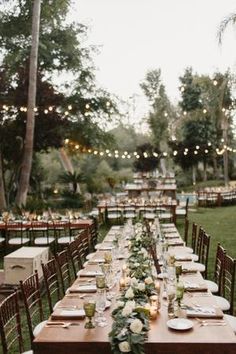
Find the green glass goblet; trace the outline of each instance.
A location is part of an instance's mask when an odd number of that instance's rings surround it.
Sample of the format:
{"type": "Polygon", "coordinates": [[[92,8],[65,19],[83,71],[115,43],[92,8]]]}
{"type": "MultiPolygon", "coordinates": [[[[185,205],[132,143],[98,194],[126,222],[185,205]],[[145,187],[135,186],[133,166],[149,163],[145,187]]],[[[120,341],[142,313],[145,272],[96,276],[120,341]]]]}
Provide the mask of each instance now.
{"type": "Polygon", "coordinates": [[[177,282],[176,289],[176,299],[178,303],[178,306],[180,309],[181,305],[181,300],[183,299],[184,291],[184,284],[181,282],[177,282]]]}
{"type": "Polygon", "coordinates": [[[85,323],[85,326],[83,326],[87,329],[95,328],[95,326],[92,321],[93,316],[94,318],[95,312],[96,304],[95,300],[89,299],[91,300],[86,300],[83,305],[83,306],[85,313],[86,317],[88,317],[89,321],[85,323]]]}

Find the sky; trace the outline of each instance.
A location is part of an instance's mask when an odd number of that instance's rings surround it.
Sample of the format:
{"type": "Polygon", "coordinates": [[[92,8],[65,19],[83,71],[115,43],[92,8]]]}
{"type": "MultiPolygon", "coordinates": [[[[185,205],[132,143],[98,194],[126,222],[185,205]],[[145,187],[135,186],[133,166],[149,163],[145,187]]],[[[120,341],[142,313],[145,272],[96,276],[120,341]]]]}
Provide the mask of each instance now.
{"type": "Polygon", "coordinates": [[[225,71],[229,68],[236,73],[236,30],[230,26],[226,31],[223,39],[223,43],[220,47],[217,40],[217,30],[221,21],[231,13],[236,13],[236,0],[231,0],[100,0],[75,0],[73,17],[80,22],[89,26],[88,43],[98,45],[101,53],[93,57],[95,65],[97,69],[96,74],[97,80],[100,86],[117,95],[131,103],[134,115],[139,116],[147,109],[139,84],[145,77],[148,70],[161,68],[162,78],[168,95],[173,102],[177,102],[179,95],[179,77],[183,74],[185,67],[192,66],[194,71],[200,74],[206,74],[213,75],[216,70],[225,71]]]}

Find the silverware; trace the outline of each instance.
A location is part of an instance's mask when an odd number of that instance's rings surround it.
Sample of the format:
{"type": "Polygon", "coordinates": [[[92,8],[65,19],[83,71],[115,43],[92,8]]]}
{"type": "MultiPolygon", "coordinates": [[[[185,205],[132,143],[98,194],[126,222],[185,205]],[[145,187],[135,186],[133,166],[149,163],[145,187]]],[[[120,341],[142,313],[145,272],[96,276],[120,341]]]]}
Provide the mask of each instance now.
{"type": "Polygon", "coordinates": [[[197,318],[196,319],[200,324],[200,326],[225,326],[226,324],[226,322],[222,319],[223,320],[219,319],[209,319],[205,320],[197,318]]]}
{"type": "Polygon", "coordinates": [[[71,326],[79,326],[80,324],[76,322],[56,322],[50,321],[52,322],[47,322],[45,326],[45,327],[50,328],[69,328],[71,326]]]}

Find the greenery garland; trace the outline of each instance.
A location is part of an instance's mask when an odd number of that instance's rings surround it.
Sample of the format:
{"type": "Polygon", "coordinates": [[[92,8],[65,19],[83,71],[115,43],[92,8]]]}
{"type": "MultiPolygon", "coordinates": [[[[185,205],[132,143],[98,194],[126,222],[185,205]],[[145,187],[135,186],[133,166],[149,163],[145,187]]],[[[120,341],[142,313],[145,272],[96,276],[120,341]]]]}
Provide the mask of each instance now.
{"type": "Polygon", "coordinates": [[[127,262],[127,274],[129,275],[127,288],[122,291],[116,303],[116,308],[112,311],[113,321],[112,329],[109,335],[111,345],[112,353],[117,354],[127,353],[144,354],[144,346],[149,328],[149,312],[148,305],[150,296],[156,293],[154,280],[152,272],[152,261],[150,255],[147,251],[148,246],[150,242],[154,242],[150,239],[150,234],[145,226],[139,223],[134,226],[134,232],[129,241],[130,255],[127,262]]]}

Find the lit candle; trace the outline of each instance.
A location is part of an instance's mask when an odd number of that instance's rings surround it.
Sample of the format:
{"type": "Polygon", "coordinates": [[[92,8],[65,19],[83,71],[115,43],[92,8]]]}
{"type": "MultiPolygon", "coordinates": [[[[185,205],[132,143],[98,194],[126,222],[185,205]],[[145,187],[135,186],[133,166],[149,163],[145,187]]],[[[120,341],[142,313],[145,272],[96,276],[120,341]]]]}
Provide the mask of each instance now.
{"type": "Polygon", "coordinates": [[[150,310],[150,319],[155,320],[157,317],[158,311],[156,307],[155,306],[151,306],[149,312],[150,310]]]}
{"type": "Polygon", "coordinates": [[[119,282],[120,290],[121,290],[125,289],[126,285],[126,281],[123,277],[121,278],[120,278],[119,282]]]}

